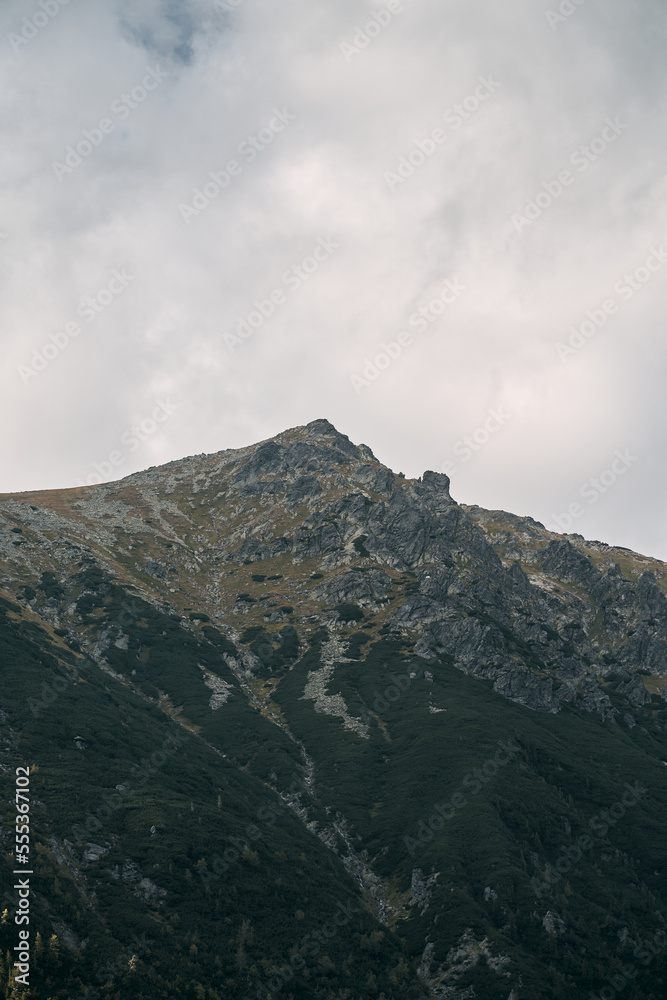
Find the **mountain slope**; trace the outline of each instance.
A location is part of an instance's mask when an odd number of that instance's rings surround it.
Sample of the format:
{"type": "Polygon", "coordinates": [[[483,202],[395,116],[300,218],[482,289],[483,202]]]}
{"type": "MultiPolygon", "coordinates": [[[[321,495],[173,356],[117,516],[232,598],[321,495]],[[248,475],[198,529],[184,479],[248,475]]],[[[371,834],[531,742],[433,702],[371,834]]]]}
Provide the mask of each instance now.
{"type": "MultiPolygon", "coordinates": [[[[660,997],[666,981],[663,955],[645,951],[664,925],[664,844],[667,741],[667,566],[654,560],[576,536],[555,535],[533,520],[456,504],[441,473],[405,481],[322,419],[251,447],[185,459],[102,486],[0,497],[0,548],[3,626],[3,796],[13,799],[13,768],[29,761],[35,805],[33,850],[39,855],[35,908],[45,942],[57,935],[36,960],[37,996],[68,997],[75,986],[95,984],[100,996],[487,997],[563,997],[599,991],[631,961],[637,969],[625,996],[660,997]],[[108,986],[95,976],[111,954],[108,986]],[[119,796],[104,814],[103,794],[119,796]]],[[[2,926],[2,951],[12,951],[15,927],[2,926]]],[[[3,832],[8,867],[12,860],[7,808],[3,832]]]]}

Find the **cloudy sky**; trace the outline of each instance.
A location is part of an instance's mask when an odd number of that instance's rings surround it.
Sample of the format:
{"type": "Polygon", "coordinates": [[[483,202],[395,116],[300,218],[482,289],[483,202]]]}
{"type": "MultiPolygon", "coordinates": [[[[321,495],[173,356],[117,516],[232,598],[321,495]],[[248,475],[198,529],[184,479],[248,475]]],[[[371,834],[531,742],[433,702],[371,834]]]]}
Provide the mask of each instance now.
{"type": "Polygon", "coordinates": [[[667,280],[665,65],[667,11],[662,0],[365,0],[218,0],[4,0],[0,14],[2,165],[0,173],[0,246],[3,442],[0,491],[13,492],[112,479],[182,456],[245,445],[323,416],[397,471],[416,477],[427,468],[449,472],[456,500],[532,515],[546,524],[667,558],[665,435],[665,291],[667,280]]]}

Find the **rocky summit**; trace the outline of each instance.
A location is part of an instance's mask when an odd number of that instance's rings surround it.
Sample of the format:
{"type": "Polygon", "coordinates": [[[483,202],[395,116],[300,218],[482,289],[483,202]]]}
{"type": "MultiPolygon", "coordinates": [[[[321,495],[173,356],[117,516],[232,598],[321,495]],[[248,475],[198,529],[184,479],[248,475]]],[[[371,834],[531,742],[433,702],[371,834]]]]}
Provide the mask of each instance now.
{"type": "Polygon", "coordinates": [[[665,828],[667,821],[667,566],[657,560],[577,535],[557,535],[533,519],[456,503],[446,475],[426,470],[419,480],[406,480],[322,418],[247,448],[197,455],[99,486],[0,496],[0,648],[3,682],[0,758],[4,803],[0,996],[15,996],[14,784],[16,767],[30,767],[33,961],[29,997],[356,998],[555,998],[586,996],[663,997],[667,983],[665,828]]]}

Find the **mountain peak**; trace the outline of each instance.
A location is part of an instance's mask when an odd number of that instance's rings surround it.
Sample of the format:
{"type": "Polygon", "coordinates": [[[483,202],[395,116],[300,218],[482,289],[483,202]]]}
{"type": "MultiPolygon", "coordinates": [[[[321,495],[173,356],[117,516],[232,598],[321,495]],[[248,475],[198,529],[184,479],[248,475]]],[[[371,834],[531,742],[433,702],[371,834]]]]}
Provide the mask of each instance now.
{"type": "Polygon", "coordinates": [[[326,442],[325,446],[335,448],[350,456],[360,460],[364,457],[359,447],[353,443],[349,437],[341,432],[326,418],[320,418],[310,422],[302,427],[298,427],[277,436],[276,440],[285,437],[291,437],[295,435],[310,442],[326,442]]]}
{"type": "Polygon", "coordinates": [[[305,425],[305,429],[310,433],[316,436],[327,435],[339,436],[339,432],[335,426],[330,421],[325,418],[320,418],[312,421],[305,425]]]}

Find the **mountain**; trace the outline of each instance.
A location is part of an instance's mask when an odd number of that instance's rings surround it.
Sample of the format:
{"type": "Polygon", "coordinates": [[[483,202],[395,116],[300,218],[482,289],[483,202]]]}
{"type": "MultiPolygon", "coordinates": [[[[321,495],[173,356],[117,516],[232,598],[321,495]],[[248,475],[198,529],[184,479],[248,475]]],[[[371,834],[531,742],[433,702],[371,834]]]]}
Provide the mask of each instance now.
{"type": "Polygon", "coordinates": [[[455,503],[447,475],[426,471],[418,481],[397,475],[323,419],[249,447],[183,459],[100,486],[0,496],[0,773],[4,806],[0,996],[133,998],[378,1000],[567,998],[578,996],[664,997],[667,985],[667,847],[667,565],[578,535],[557,535],[532,519],[455,503]],[[31,768],[30,991],[15,986],[16,907],[16,768],[31,768]]]}

